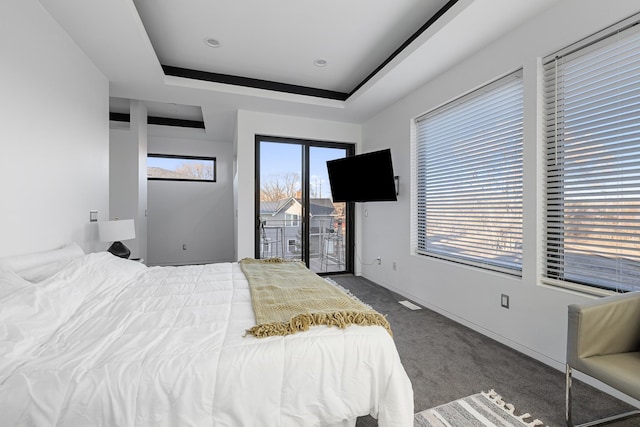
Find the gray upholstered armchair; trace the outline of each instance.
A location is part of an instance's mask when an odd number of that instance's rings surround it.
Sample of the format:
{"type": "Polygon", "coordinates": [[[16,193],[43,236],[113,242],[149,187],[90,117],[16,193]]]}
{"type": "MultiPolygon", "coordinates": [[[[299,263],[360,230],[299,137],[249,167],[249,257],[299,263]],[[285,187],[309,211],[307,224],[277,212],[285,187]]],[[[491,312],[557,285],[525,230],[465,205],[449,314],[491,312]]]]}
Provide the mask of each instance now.
{"type": "MultiPolygon", "coordinates": [[[[573,427],[571,404],[571,381],[573,369],[592,377],[635,399],[640,401],[640,291],[606,297],[583,304],[573,304],[568,307],[568,330],[566,376],[566,415],[567,425],[573,427]]],[[[640,411],[633,411],[590,422],[579,426],[592,426],[640,414],[640,411]]]]}

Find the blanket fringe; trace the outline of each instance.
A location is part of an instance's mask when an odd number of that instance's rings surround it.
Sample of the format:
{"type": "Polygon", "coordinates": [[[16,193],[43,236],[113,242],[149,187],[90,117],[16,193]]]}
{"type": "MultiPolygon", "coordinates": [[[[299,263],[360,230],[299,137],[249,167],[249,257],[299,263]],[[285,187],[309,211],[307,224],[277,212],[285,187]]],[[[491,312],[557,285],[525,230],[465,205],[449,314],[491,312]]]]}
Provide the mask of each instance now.
{"type": "Polygon", "coordinates": [[[301,314],[293,317],[287,322],[276,322],[260,324],[253,327],[247,330],[248,333],[257,337],[280,336],[288,335],[297,332],[306,331],[312,326],[324,325],[329,326],[335,326],[343,329],[350,325],[371,326],[382,326],[392,335],[390,326],[386,318],[377,312],[368,313],[358,312],[333,312],[331,313],[317,313],[301,314]]]}
{"type": "Polygon", "coordinates": [[[502,398],[498,393],[492,389],[488,392],[482,392],[483,395],[488,398],[504,410],[520,420],[527,426],[532,427],[542,426],[545,424],[538,419],[528,420],[533,418],[528,412],[519,416],[515,416],[515,408],[512,404],[504,402],[502,398]]]}

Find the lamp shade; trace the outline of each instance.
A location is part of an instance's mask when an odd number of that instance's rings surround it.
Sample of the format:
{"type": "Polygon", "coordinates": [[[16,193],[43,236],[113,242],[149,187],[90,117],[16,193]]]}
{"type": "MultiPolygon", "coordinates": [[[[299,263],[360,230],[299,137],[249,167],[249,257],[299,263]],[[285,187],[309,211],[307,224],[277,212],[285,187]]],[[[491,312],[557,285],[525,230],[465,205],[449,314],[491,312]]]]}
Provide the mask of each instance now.
{"type": "Polygon", "coordinates": [[[103,221],[98,223],[99,233],[99,239],[102,241],[117,241],[133,239],[135,238],[134,219],[126,219],[124,220],[103,221]]]}

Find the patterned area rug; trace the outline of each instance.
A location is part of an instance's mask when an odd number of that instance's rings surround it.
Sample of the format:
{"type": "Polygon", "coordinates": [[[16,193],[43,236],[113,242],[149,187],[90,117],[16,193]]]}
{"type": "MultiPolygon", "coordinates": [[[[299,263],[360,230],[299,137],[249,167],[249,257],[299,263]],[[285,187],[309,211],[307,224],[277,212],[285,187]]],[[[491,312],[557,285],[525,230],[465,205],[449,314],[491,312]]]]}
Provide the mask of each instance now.
{"type": "Polygon", "coordinates": [[[414,420],[414,427],[503,427],[544,426],[543,422],[533,417],[528,413],[516,416],[514,406],[503,401],[501,396],[491,389],[488,393],[483,392],[417,413],[414,420]]]}

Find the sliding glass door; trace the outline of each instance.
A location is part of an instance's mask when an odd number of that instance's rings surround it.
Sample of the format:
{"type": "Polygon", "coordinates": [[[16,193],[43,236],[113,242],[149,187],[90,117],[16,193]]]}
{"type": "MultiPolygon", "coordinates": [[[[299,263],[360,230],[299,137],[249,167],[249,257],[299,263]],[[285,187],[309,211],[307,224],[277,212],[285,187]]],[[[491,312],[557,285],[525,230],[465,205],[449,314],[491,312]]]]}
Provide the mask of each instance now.
{"type": "Polygon", "coordinates": [[[256,136],[256,249],[256,258],[281,258],[303,261],[315,273],[353,272],[352,248],[353,234],[351,205],[343,203],[333,203],[326,165],[326,161],[353,155],[354,145],[262,136],[256,136]]]}

